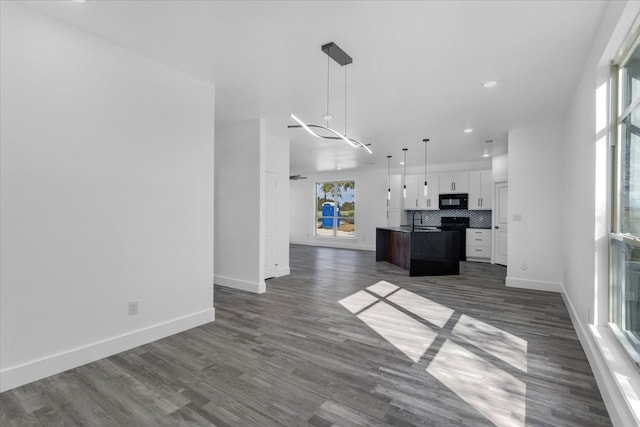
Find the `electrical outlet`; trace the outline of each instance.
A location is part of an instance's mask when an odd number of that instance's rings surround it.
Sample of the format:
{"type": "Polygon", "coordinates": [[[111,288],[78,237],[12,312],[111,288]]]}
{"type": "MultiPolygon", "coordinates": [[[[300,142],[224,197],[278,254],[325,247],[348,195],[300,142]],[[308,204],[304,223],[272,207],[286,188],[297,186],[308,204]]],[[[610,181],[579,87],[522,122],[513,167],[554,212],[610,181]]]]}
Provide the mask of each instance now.
{"type": "Polygon", "coordinates": [[[129,303],[129,315],[137,315],[139,311],[139,302],[137,301],[132,301],[130,302],[129,303]]]}

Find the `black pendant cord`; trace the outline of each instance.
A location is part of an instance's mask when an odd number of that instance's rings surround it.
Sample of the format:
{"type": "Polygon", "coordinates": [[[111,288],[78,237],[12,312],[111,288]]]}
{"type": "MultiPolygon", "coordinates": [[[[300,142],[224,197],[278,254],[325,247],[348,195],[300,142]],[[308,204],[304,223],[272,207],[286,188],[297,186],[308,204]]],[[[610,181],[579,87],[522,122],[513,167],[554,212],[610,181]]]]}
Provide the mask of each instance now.
{"type": "Polygon", "coordinates": [[[346,138],[347,136],[347,66],[344,66],[345,74],[345,81],[344,85],[345,89],[345,100],[344,115],[345,119],[344,130],[344,134],[346,138]]]}
{"type": "Polygon", "coordinates": [[[329,56],[327,56],[327,106],[325,119],[326,123],[326,126],[329,127],[329,114],[330,86],[330,65],[329,56]]]}

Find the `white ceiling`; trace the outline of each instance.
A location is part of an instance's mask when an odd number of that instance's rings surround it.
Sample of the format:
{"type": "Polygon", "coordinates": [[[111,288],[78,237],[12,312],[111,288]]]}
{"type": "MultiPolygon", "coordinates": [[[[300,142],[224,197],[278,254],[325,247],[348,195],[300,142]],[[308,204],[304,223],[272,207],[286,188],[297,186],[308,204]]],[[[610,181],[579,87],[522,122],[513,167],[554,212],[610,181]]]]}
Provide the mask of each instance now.
{"type": "MultiPolygon", "coordinates": [[[[551,122],[563,119],[607,1],[170,1],[126,1],[88,0],[84,5],[69,1],[32,1],[29,6],[82,29],[216,85],[216,124],[265,117],[269,133],[291,140],[291,174],[306,174],[323,171],[388,167],[386,156],[391,154],[395,165],[402,157],[401,147],[408,147],[408,167],[424,164],[424,138],[430,138],[429,164],[456,163],[481,160],[485,147],[493,154],[505,152],[507,130],[539,123],[551,122]],[[355,60],[348,67],[348,135],[371,145],[374,155],[348,147],[345,143],[313,139],[302,129],[287,129],[291,111],[308,123],[321,124],[326,107],[327,57],[319,47],[333,40],[355,60]],[[487,90],[480,85],[487,80],[498,80],[496,88],[487,90]],[[470,135],[462,132],[467,125],[475,129],[470,135]],[[485,144],[485,139],[495,139],[495,144],[485,144]]],[[[336,117],[329,126],[344,130],[344,69],[331,61],[331,111],[336,117]]]]}

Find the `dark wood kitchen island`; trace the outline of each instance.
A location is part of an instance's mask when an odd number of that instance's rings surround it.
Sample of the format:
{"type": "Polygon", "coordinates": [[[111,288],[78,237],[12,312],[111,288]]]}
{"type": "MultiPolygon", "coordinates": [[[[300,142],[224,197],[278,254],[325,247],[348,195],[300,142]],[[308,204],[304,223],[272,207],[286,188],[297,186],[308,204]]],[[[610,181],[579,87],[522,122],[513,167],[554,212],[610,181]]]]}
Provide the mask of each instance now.
{"type": "Polygon", "coordinates": [[[426,230],[412,231],[408,228],[396,227],[377,227],[376,232],[376,261],[386,261],[405,269],[409,271],[409,276],[459,275],[460,248],[459,232],[455,231],[426,230]]]}

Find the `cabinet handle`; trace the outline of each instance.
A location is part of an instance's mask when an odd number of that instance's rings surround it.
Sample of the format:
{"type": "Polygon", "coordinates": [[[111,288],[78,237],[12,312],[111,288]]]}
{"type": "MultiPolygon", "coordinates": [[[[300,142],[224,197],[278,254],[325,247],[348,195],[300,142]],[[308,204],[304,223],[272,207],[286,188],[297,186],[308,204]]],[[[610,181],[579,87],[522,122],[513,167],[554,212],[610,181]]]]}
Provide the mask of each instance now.
{"type": "Polygon", "coordinates": [[[455,191],[456,182],[455,184],[455,182],[451,183],[453,184],[453,190],[455,191]]]}
{"type": "Polygon", "coordinates": [[[474,239],[477,241],[482,241],[482,239],[474,239]]]}
{"type": "Polygon", "coordinates": [[[475,249],[476,252],[480,252],[483,251],[479,249],[475,249]]]}
{"type": "Polygon", "coordinates": [[[416,208],[418,206],[418,202],[416,198],[415,203],[416,208]]]}

